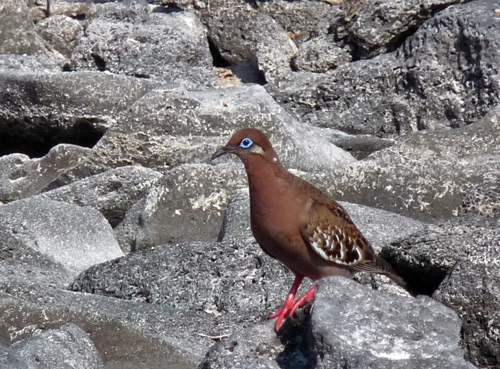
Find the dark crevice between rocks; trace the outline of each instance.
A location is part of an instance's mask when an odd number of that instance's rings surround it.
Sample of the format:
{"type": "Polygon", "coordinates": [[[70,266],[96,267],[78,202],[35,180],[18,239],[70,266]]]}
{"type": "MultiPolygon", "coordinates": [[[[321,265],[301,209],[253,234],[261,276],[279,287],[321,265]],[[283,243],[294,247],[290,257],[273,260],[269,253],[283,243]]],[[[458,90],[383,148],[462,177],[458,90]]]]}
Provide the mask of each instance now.
{"type": "Polygon", "coordinates": [[[212,56],[213,61],[213,65],[214,67],[225,68],[229,67],[230,64],[228,63],[222,55],[219,49],[212,39],[209,37],[207,37],[209,48],[209,50],[212,56]]]}
{"type": "Polygon", "coordinates": [[[264,85],[267,83],[264,73],[259,69],[258,62],[256,59],[244,62],[237,65],[233,65],[226,60],[222,55],[218,47],[210,37],[207,37],[210,52],[212,56],[213,62],[213,66],[217,68],[222,68],[230,70],[242,83],[254,83],[264,85]]]}
{"type": "Polygon", "coordinates": [[[99,71],[105,71],[106,69],[106,63],[104,59],[100,56],[98,54],[92,53],[91,52],[91,56],[94,60],[96,67],[99,71]]]}
{"type": "Polygon", "coordinates": [[[184,10],[178,5],[174,3],[168,3],[158,6],[154,7],[152,11],[154,13],[162,13],[167,14],[183,12],[184,10]]]}
{"type": "Polygon", "coordinates": [[[278,333],[278,337],[285,348],[282,352],[277,355],[276,361],[280,368],[285,369],[311,369],[316,367],[317,358],[310,344],[312,341],[310,337],[311,333],[311,304],[299,310],[293,319],[287,319],[278,333]]]}
{"type": "Polygon", "coordinates": [[[37,119],[32,119],[28,122],[0,122],[0,156],[15,153],[22,153],[32,157],[41,157],[48,153],[52,147],[62,143],[72,144],[81,146],[91,148],[101,139],[106,130],[101,120],[96,118],[79,118],[69,126],[63,126],[49,123],[46,118],[41,118],[37,119]]]}
{"type": "Polygon", "coordinates": [[[411,264],[404,260],[395,251],[385,248],[381,251],[380,255],[383,259],[389,262],[397,274],[402,277],[407,284],[408,290],[412,295],[423,295],[432,296],[442,283],[449,271],[450,270],[437,266],[431,265],[423,260],[411,264]]]}

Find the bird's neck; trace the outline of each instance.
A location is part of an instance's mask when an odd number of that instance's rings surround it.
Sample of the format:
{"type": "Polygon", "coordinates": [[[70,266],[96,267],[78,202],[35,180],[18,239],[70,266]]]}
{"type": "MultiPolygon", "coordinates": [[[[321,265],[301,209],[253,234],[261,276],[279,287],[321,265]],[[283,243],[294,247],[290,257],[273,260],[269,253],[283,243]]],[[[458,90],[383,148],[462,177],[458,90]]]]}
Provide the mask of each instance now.
{"type": "Polygon", "coordinates": [[[285,178],[289,174],[285,168],[281,165],[279,161],[274,161],[258,156],[254,156],[244,161],[248,179],[250,195],[251,205],[254,209],[260,205],[272,203],[274,198],[278,195],[283,192],[284,188],[285,178]]]}

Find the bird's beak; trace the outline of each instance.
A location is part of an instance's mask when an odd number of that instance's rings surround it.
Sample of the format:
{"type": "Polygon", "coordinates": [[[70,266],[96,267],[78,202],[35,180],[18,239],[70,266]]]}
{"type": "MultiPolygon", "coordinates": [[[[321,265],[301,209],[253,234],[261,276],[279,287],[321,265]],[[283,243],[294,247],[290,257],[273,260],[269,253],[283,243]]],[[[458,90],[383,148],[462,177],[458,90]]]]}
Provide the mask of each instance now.
{"type": "Polygon", "coordinates": [[[219,157],[228,153],[230,153],[234,150],[232,150],[232,147],[228,146],[224,146],[218,150],[212,155],[211,160],[213,160],[219,157]]]}

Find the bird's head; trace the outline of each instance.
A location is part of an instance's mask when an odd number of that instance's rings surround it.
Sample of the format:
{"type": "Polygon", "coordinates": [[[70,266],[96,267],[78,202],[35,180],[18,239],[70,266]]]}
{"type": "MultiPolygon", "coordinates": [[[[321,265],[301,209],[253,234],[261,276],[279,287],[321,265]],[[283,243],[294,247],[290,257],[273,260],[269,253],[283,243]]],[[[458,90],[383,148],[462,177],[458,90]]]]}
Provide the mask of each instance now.
{"type": "Polygon", "coordinates": [[[269,140],[264,133],[257,129],[242,129],[234,134],[225,146],[216,151],[211,158],[213,160],[216,158],[229,153],[237,155],[246,165],[251,158],[261,158],[269,162],[275,163],[279,163],[277,156],[269,140]]]}

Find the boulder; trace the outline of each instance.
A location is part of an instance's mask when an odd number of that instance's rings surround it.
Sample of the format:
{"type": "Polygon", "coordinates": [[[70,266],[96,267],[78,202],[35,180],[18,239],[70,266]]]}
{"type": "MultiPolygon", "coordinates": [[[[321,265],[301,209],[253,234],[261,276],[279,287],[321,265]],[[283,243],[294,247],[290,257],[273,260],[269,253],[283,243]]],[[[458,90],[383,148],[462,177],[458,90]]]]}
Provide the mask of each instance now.
{"type": "Polygon", "coordinates": [[[390,18],[381,40],[375,34],[384,28],[372,29],[361,15],[353,24],[368,43],[374,42],[373,46],[366,44],[367,50],[381,47],[385,39],[404,38],[394,44],[395,51],[372,58],[344,64],[331,72],[313,75],[307,72],[297,72],[266,86],[280,104],[305,122],[318,126],[335,128],[350,133],[363,133],[382,136],[401,135],[420,130],[430,130],[440,127],[459,127],[475,122],[499,103],[498,76],[495,71],[499,69],[500,29],[495,11],[497,7],[494,2],[482,0],[448,7],[423,23],[410,37],[404,33],[392,33],[391,27],[411,27],[412,23],[418,23],[420,9],[437,10],[441,7],[430,1],[420,8],[402,6],[395,10],[395,2],[370,2],[366,7],[372,8],[372,20],[377,23],[377,12],[387,11],[382,19],[390,18]],[[397,13],[404,9],[410,18],[402,21],[397,13]]]}
{"type": "Polygon", "coordinates": [[[56,369],[96,369],[103,368],[103,365],[95,347],[85,332],[77,326],[73,324],[66,324],[58,329],[51,329],[41,332],[23,340],[18,341],[7,347],[0,345],[0,367],[15,369],[33,369],[37,368],[56,369]]]}
{"type": "Polygon", "coordinates": [[[12,154],[0,157],[0,201],[12,201],[32,196],[39,193],[48,185],[55,180],[63,173],[81,163],[90,152],[90,149],[84,148],[79,146],[66,144],[60,144],[53,147],[44,157],[37,159],[30,159],[27,155],[21,154],[12,154]]]}
{"type": "Polygon", "coordinates": [[[206,31],[196,16],[187,12],[175,12],[171,13],[153,12],[147,4],[137,2],[128,4],[111,4],[95,5],[96,17],[91,17],[86,27],[84,37],[79,38],[71,54],[72,69],[77,70],[98,70],[142,78],[151,78],[162,81],[174,86],[181,84],[188,88],[213,87],[218,85],[206,36],[206,31]]]}
{"type": "Polygon", "coordinates": [[[126,167],[121,167],[104,172],[43,193],[39,196],[52,200],[65,202],[82,206],[89,206],[94,208],[104,215],[113,228],[120,223],[131,206],[146,195],[162,176],[159,172],[146,168],[138,166],[128,166],[126,167]]]}
{"type": "MultiPolygon", "coordinates": [[[[500,242],[499,221],[483,221],[483,227],[477,228],[472,228],[465,222],[461,227],[461,235],[468,247],[457,262],[450,269],[444,280],[433,295],[434,298],[456,311],[462,319],[461,344],[468,349],[466,358],[479,367],[495,368],[500,361],[500,276],[500,242]],[[485,226],[489,223],[489,227],[485,226]]],[[[451,235],[447,241],[447,245],[458,243],[458,238],[451,235]]],[[[456,253],[454,248],[450,247],[450,253],[456,253]]]]}
{"type": "Polygon", "coordinates": [[[109,223],[98,211],[88,207],[83,207],[41,198],[30,198],[13,202],[0,206],[0,230],[9,234],[24,245],[56,262],[61,264],[69,271],[75,275],[93,265],[112,259],[123,256],[109,223]]]}
{"type": "Polygon", "coordinates": [[[371,290],[345,278],[331,277],[320,281],[311,318],[311,338],[309,342],[317,359],[316,368],[418,368],[461,368],[474,369],[473,365],[463,359],[464,353],[459,346],[459,338],[461,322],[455,312],[428,297],[408,298],[371,290]]]}

